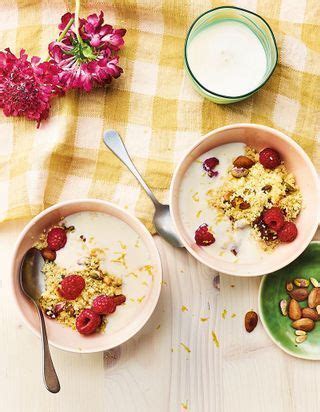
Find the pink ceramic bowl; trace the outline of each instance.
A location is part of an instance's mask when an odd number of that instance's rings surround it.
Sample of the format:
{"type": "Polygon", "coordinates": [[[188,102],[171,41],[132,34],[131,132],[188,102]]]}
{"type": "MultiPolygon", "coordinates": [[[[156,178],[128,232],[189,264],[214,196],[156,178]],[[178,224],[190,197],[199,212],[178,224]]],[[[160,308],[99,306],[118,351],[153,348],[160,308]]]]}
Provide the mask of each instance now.
{"type": "Polygon", "coordinates": [[[320,193],[318,177],[315,168],[307,155],[297,143],[283,133],[266,126],[251,124],[234,124],[211,131],[188,151],[176,168],[171,185],[170,203],[173,220],[177,231],[181,237],[183,244],[192,255],[201,262],[220,272],[237,276],[256,276],[271,273],[287,265],[301,254],[310,242],[316,232],[319,220],[320,202],[320,193]],[[303,197],[303,209],[296,221],[299,232],[297,239],[293,242],[288,244],[281,244],[271,253],[267,255],[261,264],[240,264],[223,261],[223,258],[214,258],[207,253],[205,247],[199,247],[187,233],[182,222],[179,207],[179,197],[181,181],[186,171],[194,160],[204,153],[215,147],[231,142],[242,142],[259,150],[268,147],[273,148],[279,152],[287,167],[295,176],[303,197]]]}
{"type": "Polygon", "coordinates": [[[39,320],[34,307],[21,291],[19,283],[19,270],[23,255],[32,245],[42,231],[59,221],[63,217],[82,211],[102,212],[113,216],[125,222],[139,235],[149,251],[150,258],[154,268],[154,279],[149,293],[141,304],[141,310],[135,318],[130,320],[124,327],[113,333],[108,333],[108,329],[103,333],[98,333],[86,337],[71,329],[64,327],[56,321],[47,320],[46,323],[49,341],[55,347],[72,352],[91,353],[110,349],[125,342],[139,331],[145,324],[155,309],[160,294],[162,275],[160,257],[154,241],[151,235],[140,221],[123,210],[105,201],[89,199],[81,199],[60,203],[45,210],[29,222],[20,235],[17,241],[13,257],[12,272],[12,289],[16,305],[26,324],[39,336],[39,320]]]}

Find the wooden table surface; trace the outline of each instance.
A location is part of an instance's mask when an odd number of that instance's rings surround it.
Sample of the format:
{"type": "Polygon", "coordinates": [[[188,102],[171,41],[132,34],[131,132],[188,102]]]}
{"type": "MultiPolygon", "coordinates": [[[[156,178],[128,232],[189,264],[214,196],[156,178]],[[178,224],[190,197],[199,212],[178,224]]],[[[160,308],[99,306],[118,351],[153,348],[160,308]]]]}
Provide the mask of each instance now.
{"type": "Polygon", "coordinates": [[[157,236],[156,241],[161,254],[164,272],[164,283],[159,303],[153,315],[143,330],[127,343],[108,352],[91,355],[72,354],[52,348],[52,353],[62,386],[61,392],[56,395],[49,394],[42,385],[41,369],[40,342],[22,322],[15,308],[10,292],[10,261],[14,243],[25,222],[13,222],[0,225],[0,250],[1,272],[0,297],[0,410],[8,412],[161,412],[189,411],[196,412],[267,412],[318,411],[320,402],[319,380],[320,372],[320,363],[295,359],[284,353],[271,342],[260,323],[252,334],[246,333],[243,326],[243,315],[250,309],[257,310],[259,278],[238,278],[220,275],[220,291],[214,287],[213,280],[217,273],[198,263],[186,251],[174,249],[157,236]],[[216,334],[219,344],[218,348],[212,337],[212,331],[216,334]]]}

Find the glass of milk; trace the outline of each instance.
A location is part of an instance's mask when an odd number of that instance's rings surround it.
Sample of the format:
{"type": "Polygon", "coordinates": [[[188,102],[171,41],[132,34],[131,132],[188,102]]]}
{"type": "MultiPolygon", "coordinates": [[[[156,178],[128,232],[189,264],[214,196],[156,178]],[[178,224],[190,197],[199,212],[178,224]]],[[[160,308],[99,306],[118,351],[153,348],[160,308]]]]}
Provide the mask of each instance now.
{"type": "Polygon", "coordinates": [[[196,90],[205,97],[217,103],[224,104],[240,101],[250,96],[261,88],[268,80],[276,67],[278,56],[276,41],[270,26],[263,18],[250,11],[235,7],[220,7],[208,11],[197,18],[189,29],[185,44],[185,66],[196,90]]]}

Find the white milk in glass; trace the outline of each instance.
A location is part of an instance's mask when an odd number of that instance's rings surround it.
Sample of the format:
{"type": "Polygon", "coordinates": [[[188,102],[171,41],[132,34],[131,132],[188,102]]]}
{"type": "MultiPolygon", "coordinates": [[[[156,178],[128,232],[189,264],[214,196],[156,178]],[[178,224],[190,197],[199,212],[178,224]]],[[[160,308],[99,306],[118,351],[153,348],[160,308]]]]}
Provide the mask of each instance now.
{"type": "Polygon", "coordinates": [[[190,68],[194,76],[205,88],[214,93],[230,97],[240,96],[253,91],[260,85],[267,69],[267,59],[263,46],[257,36],[245,24],[235,21],[222,21],[208,26],[194,36],[190,41],[188,46],[187,57],[190,68]]]}

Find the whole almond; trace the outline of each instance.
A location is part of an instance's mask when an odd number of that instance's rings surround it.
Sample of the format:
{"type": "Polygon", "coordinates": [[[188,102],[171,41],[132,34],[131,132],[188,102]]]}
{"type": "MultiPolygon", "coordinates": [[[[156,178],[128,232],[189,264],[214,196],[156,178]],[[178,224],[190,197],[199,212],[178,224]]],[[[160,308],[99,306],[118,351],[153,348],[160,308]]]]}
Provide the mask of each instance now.
{"type": "Polygon", "coordinates": [[[312,289],[308,297],[308,305],[310,308],[314,308],[318,305],[320,304],[320,289],[319,287],[315,287],[317,288],[312,289]]]}
{"type": "Polygon", "coordinates": [[[307,332],[311,331],[314,327],[315,326],[314,321],[308,318],[302,318],[300,319],[295,321],[290,325],[295,329],[302,330],[306,332],[307,332]]]}
{"type": "Polygon", "coordinates": [[[254,165],[254,161],[248,157],[241,155],[243,156],[239,156],[234,160],[233,165],[236,167],[240,168],[244,168],[248,169],[250,168],[254,165]]]}
{"type": "Polygon", "coordinates": [[[245,318],[245,327],[246,331],[250,333],[251,332],[254,330],[256,326],[258,321],[258,317],[257,313],[253,311],[250,311],[246,313],[245,318]]]}
{"type": "Polygon", "coordinates": [[[50,249],[47,247],[43,249],[42,248],[41,253],[44,259],[50,261],[54,261],[56,258],[56,253],[55,251],[50,249]]]}
{"type": "Polygon", "coordinates": [[[289,318],[294,321],[295,321],[301,318],[302,316],[302,312],[299,304],[295,299],[291,299],[289,305],[289,311],[288,309],[289,318]]]}
{"type": "Polygon", "coordinates": [[[250,208],[250,203],[249,203],[245,201],[243,202],[239,205],[239,209],[241,210],[245,210],[250,208]]]}
{"type": "MultiPolygon", "coordinates": [[[[304,288],[296,288],[298,289],[293,289],[290,293],[291,298],[297,300],[298,302],[306,300],[308,296],[308,290],[304,288]]],[[[320,295],[319,296],[320,298],[320,295]]]]}
{"type": "Polygon", "coordinates": [[[314,309],[308,308],[310,307],[306,307],[302,309],[302,317],[304,318],[308,318],[314,320],[312,321],[317,321],[319,317],[319,316],[316,310],[314,309]]]}

